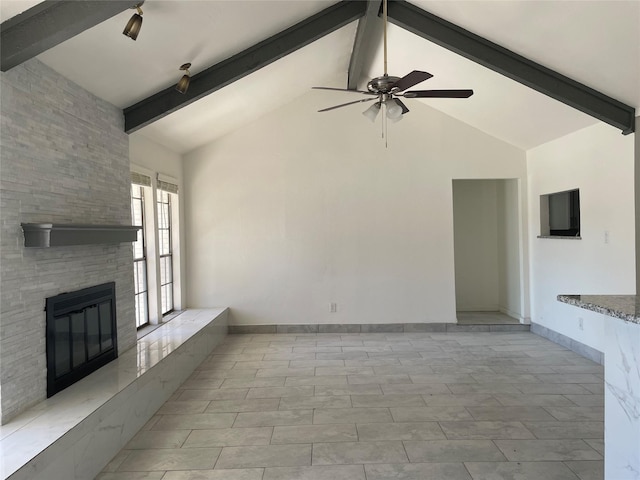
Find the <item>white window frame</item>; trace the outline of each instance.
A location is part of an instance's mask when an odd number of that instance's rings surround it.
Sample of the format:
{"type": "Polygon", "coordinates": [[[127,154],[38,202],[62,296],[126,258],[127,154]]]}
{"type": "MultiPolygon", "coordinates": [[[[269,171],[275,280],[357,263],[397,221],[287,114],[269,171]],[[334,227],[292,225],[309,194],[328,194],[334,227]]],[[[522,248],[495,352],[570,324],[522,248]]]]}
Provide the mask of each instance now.
{"type": "Polygon", "coordinates": [[[151,177],[151,187],[145,187],[146,202],[144,207],[147,266],[147,287],[149,322],[151,326],[158,325],[178,314],[183,307],[181,280],[182,276],[181,235],[181,223],[180,196],[181,186],[178,179],[133,164],[130,171],[151,177]],[[158,180],[178,186],[178,194],[171,193],[171,209],[170,214],[172,237],[173,303],[173,310],[166,315],[162,315],[160,263],[158,224],[158,180]]]}

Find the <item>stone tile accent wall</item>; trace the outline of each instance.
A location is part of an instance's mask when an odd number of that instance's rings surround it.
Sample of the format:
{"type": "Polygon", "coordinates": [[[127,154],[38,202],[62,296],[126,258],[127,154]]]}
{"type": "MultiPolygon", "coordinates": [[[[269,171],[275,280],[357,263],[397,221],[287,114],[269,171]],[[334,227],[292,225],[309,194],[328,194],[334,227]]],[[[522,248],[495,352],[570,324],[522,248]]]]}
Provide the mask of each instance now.
{"type": "Polygon", "coordinates": [[[2,264],[0,270],[0,406],[2,423],[46,397],[45,318],[45,297],[115,280],[118,327],[118,345],[120,353],[135,344],[136,334],[134,316],[132,255],[131,244],[58,247],[43,249],[24,249],[20,223],[39,222],[111,224],[130,224],[129,139],[123,130],[123,116],[121,110],[89,93],[35,59],[1,74],[0,175],[0,250],[2,264]]]}

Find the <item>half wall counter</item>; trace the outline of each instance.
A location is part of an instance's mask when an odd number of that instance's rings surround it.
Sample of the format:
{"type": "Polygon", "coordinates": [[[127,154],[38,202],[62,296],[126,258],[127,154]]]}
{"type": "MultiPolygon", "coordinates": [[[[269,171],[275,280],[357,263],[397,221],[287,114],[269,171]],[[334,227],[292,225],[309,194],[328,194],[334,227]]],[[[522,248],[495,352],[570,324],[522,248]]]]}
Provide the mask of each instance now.
{"type": "Polygon", "coordinates": [[[640,479],[640,296],[634,295],[558,295],[558,301],[603,314],[607,317],[605,323],[604,361],[605,371],[605,480],[640,479]]]}

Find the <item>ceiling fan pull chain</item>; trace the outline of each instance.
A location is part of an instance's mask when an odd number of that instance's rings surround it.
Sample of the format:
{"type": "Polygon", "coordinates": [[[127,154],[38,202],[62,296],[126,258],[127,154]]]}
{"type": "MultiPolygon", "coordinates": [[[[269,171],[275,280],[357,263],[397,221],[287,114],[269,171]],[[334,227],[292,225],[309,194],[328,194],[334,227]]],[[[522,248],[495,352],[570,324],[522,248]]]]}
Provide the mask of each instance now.
{"type": "Polygon", "coordinates": [[[385,110],[383,120],[384,127],[384,131],[385,149],[388,148],[388,121],[387,112],[388,108],[385,102],[385,110]]]}

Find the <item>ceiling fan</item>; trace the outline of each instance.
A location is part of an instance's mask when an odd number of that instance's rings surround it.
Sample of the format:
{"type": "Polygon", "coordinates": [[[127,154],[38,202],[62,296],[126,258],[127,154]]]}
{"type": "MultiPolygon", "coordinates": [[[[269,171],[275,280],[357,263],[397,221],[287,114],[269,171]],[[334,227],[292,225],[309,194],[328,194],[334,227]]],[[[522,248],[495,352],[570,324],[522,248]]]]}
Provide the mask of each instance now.
{"type": "Polygon", "coordinates": [[[386,111],[386,118],[395,121],[400,120],[409,110],[399,97],[408,98],[467,98],[474,94],[472,89],[445,90],[419,90],[405,91],[409,88],[434,76],[427,72],[415,70],[402,77],[390,76],[387,72],[387,0],[383,0],[384,42],[384,74],[370,80],[367,84],[367,90],[355,90],[327,87],[311,87],[317,89],[340,91],[362,94],[370,97],[318,110],[324,112],[363,102],[376,101],[373,105],[362,113],[373,122],[383,106],[386,111]]]}

